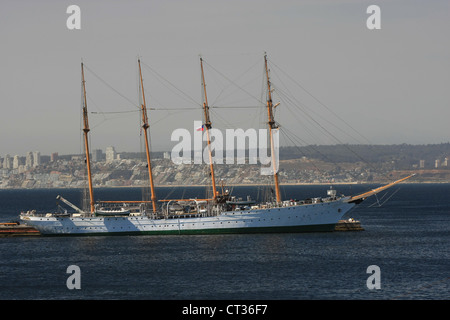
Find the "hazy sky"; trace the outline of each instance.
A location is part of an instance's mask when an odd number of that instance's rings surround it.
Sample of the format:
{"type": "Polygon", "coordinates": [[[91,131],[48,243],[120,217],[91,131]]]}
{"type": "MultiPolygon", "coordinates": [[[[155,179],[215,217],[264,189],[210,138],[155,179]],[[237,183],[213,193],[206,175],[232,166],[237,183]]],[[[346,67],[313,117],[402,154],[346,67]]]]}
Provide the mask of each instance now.
{"type": "MultiPolygon", "coordinates": [[[[170,141],[170,134],[177,128],[193,129],[193,120],[201,120],[201,90],[199,54],[206,60],[205,72],[210,105],[217,106],[213,113],[213,126],[223,128],[230,126],[247,128],[264,125],[262,83],[264,51],[268,54],[273,85],[282,90],[274,93],[274,102],[282,102],[277,109],[277,121],[307,143],[328,144],[342,142],[388,144],[406,143],[417,144],[450,142],[450,2],[446,0],[416,1],[412,0],[366,1],[357,0],[197,1],[144,0],[112,1],[68,1],[2,0],[0,4],[0,156],[20,154],[36,150],[44,154],[55,152],[65,154],[82,152],[81,135],[81,59],[87,65],[86,80],[89,112],[119,112],[136,110],[139,102],[137,56],[142,58],[147,106],[154,109],[187,108],[183,110],[150,110],[152,146],[155,150],[170,150],[175,143],[170,141]],[[68,30],[66,8],[73,3],[81,7],[81,30],[68,30]],[[381,7],[381,30],[369,30],[366,25],[368,6],[373,4],[381,7]],[[292,94],[301,106],[297,109],[287,103],[286,92],[292,94]],[[308,126],[314,122],[329,132],[321,135],[308,126]],[[230,106],[263,106],[259,108],[232,109],[218,108],[230,106]],[[343,126],[346,134],[334,129],[334,124],[343,126]],[[299,84],[319,100],[320,104],[303,90],[299,84]],[[170,82],[158,80],[155,71],[170,82]]],[[[125,113],[90,114],[92,149],[115,146],[117,151],[140,151],[140,132],[138,112],[125,113]]]]}

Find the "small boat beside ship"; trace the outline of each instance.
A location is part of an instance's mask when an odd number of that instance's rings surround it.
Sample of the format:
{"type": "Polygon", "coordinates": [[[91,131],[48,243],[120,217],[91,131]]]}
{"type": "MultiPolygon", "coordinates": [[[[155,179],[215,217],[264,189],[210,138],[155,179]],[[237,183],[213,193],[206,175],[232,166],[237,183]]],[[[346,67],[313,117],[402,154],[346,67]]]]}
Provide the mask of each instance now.
{"type": "Polygon", "coordinates": [[[257,233],[280,232],[311,232],[334,231],[344,215],[367,198],[410,178],[409,176],[372,190],[355,196],[338,196],[335,189],[329,189],[326,195],[301,201],[282,200],[276,167],[273,138],[273,131],[279,129],[274,117],[271,93],[272,92],[266,54],[264,60],[267,89],[267,111],[273,169],[275,198],[259,203],[249,198],[243,200],[236,198],[226,191],[219,192],[217,188],[210,146],[210,130],[212,126],[206,92],[205,78],[202,57],[200,60],[203,95],[203,126],[210,157],[210,173],[212,188],[212,197],[208,199],[181,199],[157,200],[154,189],[149,146],[149,128],[140,61],[138,60],[142,101],[140,108],[145,142],[150,189],[150,201],[124,201],[120,200],[95,202],[92,184],[88,139],[89,127],[83,64],[81,64],[83,101],[83,129],[89,192],[89,209],[82,210],[58,195],[58,199],[75,209],[77,213],[37,213],[33,211],[20,213],[20,220],[27,225],[36,228],[43,235],[142,235],[187,234],[257,233]]]}
{"type": "Polygon", "coordinates": [[[0,223],[0,237],[10,237],[35,236],[39,236],[40,232],[35,228],[24,224],[20,224],[20,222],[3,222],[5,223],[0,223]]]}

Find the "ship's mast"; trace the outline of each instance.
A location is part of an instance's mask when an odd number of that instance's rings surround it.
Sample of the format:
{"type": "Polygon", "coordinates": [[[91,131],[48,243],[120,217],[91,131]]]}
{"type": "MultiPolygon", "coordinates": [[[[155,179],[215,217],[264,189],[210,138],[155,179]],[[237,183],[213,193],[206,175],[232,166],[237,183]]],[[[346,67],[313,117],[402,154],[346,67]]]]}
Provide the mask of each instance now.
{"type": "Polygon", "coordinates": [[[267,62],[267,55],[264,55],[265,67],[266,76],[267,80],[268,96],[267,102],[268,118],[269,133],[270,137],[271,151],[273,169],[274,175],[274,179],[276,195],[276,200],[278,203],[281,202],[281,197],[279,185],[279,181],[278,177],[276,160],[274,146],[273,134],[272,130],[276,130],[279,128],[275,122],[273,112],[273,106],[271,94],[271,87],[267,62]]]}
{"type": "Polygon", "coordinates": [[[90,130],[89,128],[88,117],[87,104],[86,91],[84,73],[84,66],[81,62],[82,81],[83,93],[84,98],[83,103],[83,121],[84,127],[83,127],[85,147],[86,159],[88,179],[89,188],[90,202],[90,208],[91,214],[94,214],[95,209],[92,182],[91,174],[90,157],[88,138],[88,134],[90,130]]]}
{"type": "Polygon", "coordinates": [[[140,59],[138,59],[139,70],[140,78],[140,83],[142,95],[142,102],[141,106],[142,116],[142,120],[143,124],[142,127],[144,130],[145,141],[146,153],[148,169],[149,177],[151,192],[151,199],[153,210],[155,213],[157,209],[156,202],[156,197],[154,189],[154,185],[153,180],[151,164],[150,154],[148,138],[148,129],[149,127],[147,113],[145,97],[144,92],[143,82],[141,68],[140,59]]]}
{"type": "Polygon", "coordinates": [[[201,71],[202,79],[202,84],[204,95],[203,110],[205,119],[204,128],[206,132],[207,137],[207,141],[209,154],[210,168],[212,183],[213,199],[217,201],[217,195],[215,179],[214,172],[214,168],[212,158],[212,156],[210,136],[209,130],[211,129],[211,123],[209,113],[209,109],[206,90],[206,86],[203,67],[203,60],[200,56],[201,71]]]}

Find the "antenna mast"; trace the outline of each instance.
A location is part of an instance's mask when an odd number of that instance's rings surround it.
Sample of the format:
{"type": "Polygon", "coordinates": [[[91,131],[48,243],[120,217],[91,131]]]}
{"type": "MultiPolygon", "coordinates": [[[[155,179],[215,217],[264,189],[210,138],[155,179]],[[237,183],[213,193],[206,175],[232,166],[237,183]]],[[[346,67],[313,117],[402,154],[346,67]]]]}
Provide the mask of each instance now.
{"type": "Polygon", "coordinates": [[[204,94],[203,111],[204,109],[205,122],[204,126],[206,131],[209,156],[211,176],[212,181],[213,197],[214,200],[217,200],[217,195],[215,179],[214,172],[214,168],[212,158],[211,144],[209,131],[211,127],[211,123],[209,113],[209,108],[207,99],[206,86],[203,67],[203,60],[200,56],[201,71],[202,75],[202,85],[204,94]]]}
{"type": "Polygon", "coordinates": [[[84,98],[83,103],[83,119],[84,129],[83,127],[85,147],[86,159],[88,178],[89,189],[90,201],[90,208],[91,214],[94,214],[95,209],[92,182],[91,174],[90,157],[89,147],[88,140],[88,134],[90,130],[89,127],[88,119],[87,104],[86,93],[84,73],[84,66],[81,62],[82,81],[83,93],[84,98]]]}
{"type": "Polygon", "coordinates": [[[142,92],[143,103],[141,104],[142,118],[143,123],[142,128],[144,129],[145,141],[146,153],[148,169],[150,183],[151,193],[151,200],[154,213],[157,211],[156,200],[156,195],[155,195],[153,179],[151,165],[150,153],[149,149],[148,136],[148,130],[149,126],[148,121],[146,105],[144,91],[142,75],[141,68],[140,59],[138,59],[139,70],[140,78],[140,84],[142,92]]]}
{"type": "Polygon", "coordinates": [[[265,65],[266,79],[267,77],[268,98],[267,102],[268,118],[269,132],[270,136],[271,152],[273,168],[274,175],[274,179],[276,194],[276,199],[277,203],[281,202],[281,197],[279,185],[279,181],[278,177],[276,160],[274,147],[273,134],[272,130],[277,130],[278,126],[275,122],[273,112],[273,106],[271,94],[271,86],[269,76],[269,72],[267,62],[267,56],[265,53],[264,57],[265,65]]]}

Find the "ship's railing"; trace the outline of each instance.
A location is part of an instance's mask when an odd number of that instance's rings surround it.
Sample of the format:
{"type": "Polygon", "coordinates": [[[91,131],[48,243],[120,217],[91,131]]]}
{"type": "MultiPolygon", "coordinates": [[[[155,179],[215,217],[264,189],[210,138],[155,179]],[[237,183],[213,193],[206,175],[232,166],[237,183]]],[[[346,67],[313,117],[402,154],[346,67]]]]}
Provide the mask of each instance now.
{"type": "Polygon", "coordinates": [[[249,206],[240,206],[242,207],[237,206],[233,211],[251,210],[276,208],[289,207],[302,205],[306,205],[324,203],[335,201],[341,198],[333,196],[334,197],[320,198],[310,198],[303,200],[298,200],[294,199],[282,201],[283,202],[270,201],[264,202],[257,204],[249,206]]]}
{"type": "Polygon", "coordinates": [[[45,216],[45,214],[43,213],[37,213],[36,210],[28,210],[30,211],[22,212],[21,212],[20,216],[39,216],[37,217],[45,216]]]}

